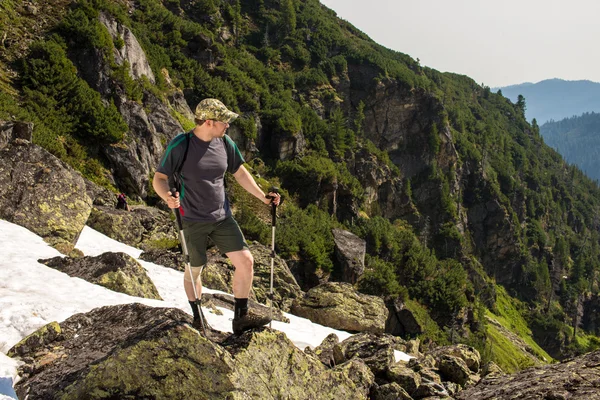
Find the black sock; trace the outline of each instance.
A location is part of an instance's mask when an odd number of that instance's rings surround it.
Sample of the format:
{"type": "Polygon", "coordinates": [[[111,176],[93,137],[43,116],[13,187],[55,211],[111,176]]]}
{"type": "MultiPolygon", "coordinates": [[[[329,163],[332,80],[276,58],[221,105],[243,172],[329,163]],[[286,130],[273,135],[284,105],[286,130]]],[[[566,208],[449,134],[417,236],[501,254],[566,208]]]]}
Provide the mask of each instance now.
{"type": "Polygon", "coordinates": [[[199,319],[200,317],[198,306],[196,303],[196,301],[189,301],[189,303],[192,309],[194,319],[199,319]]]}
{"type": "Polygon", "coordinates": [[[247,314],[248,308],[248,298],[234,298],[235,302],[234,314],[234,318],[240,318],[247,314]]]}

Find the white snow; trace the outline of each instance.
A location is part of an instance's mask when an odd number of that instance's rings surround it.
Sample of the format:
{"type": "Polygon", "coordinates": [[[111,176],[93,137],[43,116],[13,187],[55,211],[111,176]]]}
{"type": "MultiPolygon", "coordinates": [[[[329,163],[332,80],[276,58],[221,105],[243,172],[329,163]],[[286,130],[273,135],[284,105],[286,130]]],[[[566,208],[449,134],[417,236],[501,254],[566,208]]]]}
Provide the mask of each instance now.
{"type": "MultiPolygon", "coordinates": [[[[166,307],[177,307],[190,314],[190,308],[183,289],[183,273],[178,271],[138,259],[159,291],[163,301],[153,300],[125,295],[68,275],[41,264],[38,260],[62,255],[35,234],[20,226],[0,219],[0,400],[17,399],[12,386],[18,378],[17,373],[18,360],[6,356],[8,350],[26,336],[48,323],[54,321],[61,322],[76,313],[87,312],[96,307],[137,302],[151,306],[166,307]]],[[[292,342],[301,349],[318,346],[327,335],[334,332],[341,341],[349,337],[349,333],[328,328],[290,314],[285,314],[290,320],[289,324],[273,321],[272,327],[285,333],[292,342]]],[[[86,226],[82,232],[76,246],[87,256],[96,256],[106,252],[124,252],[137,259],[143,251],[118,242],[86,226]]],[[[207,309],[204,313],[210,326],[222,331],[231,332],[232,311],[222,308],[223,316],[215,315],[207,309]]],[[[396,360],[408,360],[411,356],[395,350],[396,360]]],[[[220,293],[204,287],[204,293],[220,293]]]]}

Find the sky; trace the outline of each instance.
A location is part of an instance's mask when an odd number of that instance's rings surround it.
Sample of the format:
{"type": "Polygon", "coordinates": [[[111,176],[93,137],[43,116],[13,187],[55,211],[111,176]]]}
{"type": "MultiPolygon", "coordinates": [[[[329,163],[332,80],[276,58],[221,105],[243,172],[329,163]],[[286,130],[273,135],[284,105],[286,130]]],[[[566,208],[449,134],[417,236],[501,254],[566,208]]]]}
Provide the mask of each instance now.
{"type": "Polygon", "coordinates": [[[502,1],[464,0],[449,1],[445,0],[371,0],[367,2],[355,0],[321,0],[321,3],[334,10],[340,18],[346,20],[384,46],[420,59],[421,65],[443,72],[452,72],[469,76],[479,83],[491,87],[497,87],[528,82],[536,83],[546,79],[558,78],[568,80],[591,80],[600,83],[600,52],[596,50],[596,41],[600,36],[600,24],[597,19],[600,14],[600,3],[596,0],[506,0],[502,1]]]}
{"type": "MultiPolygon", "coordinates": [[[[163,301],[128,296],[68,275],[41,264],[38,260],[62,255],[35,234],[24,228],[6,221],[0,220],[0,348],[0,400],[17,399],[12,386],[18,380],[17,371],[19,360],[10,358],[6,355],[9,349],[30,333],[53,321],[61,322],[76,313],[87,312],[96,307],[137,302],[156,307],[177,307],[191,315],[189,304],[182,287],[183,273],[172,269],[138,259],[142,251],[118,242],[86,226],[83,230],[76,245],[86,256],[96,256],[108,251],[123,252],[137,259],[157,288],[163,301]]],[[[277,321],[272,321],[272,327],[285,333],[296,346],[303,350],[308,346],[315,348],[331,333],[335,333],[341,341],[351,336],[349,333],[314,324],[308,320],[289,314],[285,314],[290,320],[289,324],[277,321]]],[[[220,309],[224,315],[219,316],[204,308],[207,321],[213,328],[226,332],[231,332],[231,319],[234,313],[227,309],[220,309]]],[[[405,353],[395,351],[396,361],[410,359],[405,353]]],[[[204,287],[203,293],[223,293],[204,287]]]]}

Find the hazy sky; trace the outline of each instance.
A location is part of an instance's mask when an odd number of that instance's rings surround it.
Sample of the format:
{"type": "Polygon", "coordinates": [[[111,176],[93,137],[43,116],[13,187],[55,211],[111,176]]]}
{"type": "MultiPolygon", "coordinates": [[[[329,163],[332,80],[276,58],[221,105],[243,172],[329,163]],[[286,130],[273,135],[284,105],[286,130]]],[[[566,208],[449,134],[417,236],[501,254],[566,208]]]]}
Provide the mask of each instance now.
{"type": "Polygon", "coordinates": [[[382,45],[420,59],[422,65],[444,72],[454,72],[470,76],[478,83],[493,87],[558,78],[569,80],[585,79],[600,82],[600,51],[597,46],[600,38],[600,0],[505,0],[501,1],[481,0],[321,0],[322,4],[336,11],[339,17],[348,21],[382,45]]]}

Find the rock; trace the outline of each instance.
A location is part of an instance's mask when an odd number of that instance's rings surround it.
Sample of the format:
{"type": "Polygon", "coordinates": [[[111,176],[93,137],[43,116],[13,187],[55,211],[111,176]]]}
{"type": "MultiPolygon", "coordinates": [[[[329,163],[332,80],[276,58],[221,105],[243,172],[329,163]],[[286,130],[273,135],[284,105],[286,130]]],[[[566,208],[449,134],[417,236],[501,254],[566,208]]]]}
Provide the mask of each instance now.
{"type": "Polygon", "coordinates": [[[279,135],[269,135],[268,139],[265,134],[258,139],[262,142],[258,147],[268,146],[265,150],[273,153],[279,160],[284,161],[289,160],[302,155],[306,149],[306,140],[301,130],[293,134],[279,135]]]}
{"type": "Polygon", "coordinates": [[[51,322],[23,339],[9,350],[7,354],[9,357],[22,356],[29,353],[34,352],[57,339],[61,334],[61,330],[60,325],[56,322],[51,322]]]}
{"type": "Polygon", "coordinates": [[[293,275],[303,291],[307,291],[321,284],[327,283],[330,278],[330,273],[327,272],[318,267],[312,262],[301,260],[287,260],[287,263],[293,275]]]}
{"type": "Polygon", "coordinates": [[[61,243],[74,244],[83,228],[91,210],[91,200],[87,194],[84,180],[78,172],[42,148],[26,141],[19,142],[18,138],[0,150],[0,218],[25,227],[40,236],[52,246],[61,243]]]}
{"type": "MultiPolygon", "coordinates": [[[[276,255],[274,260],[273,293],[273,302],[276,307],[286,312],[290,311],[293,301],[301,297],[303,293],[286,263],[283,259],[276,255]]],[[[258,302],[266,304],[270,289],[270,276],[271,250],[260,243],[255,242],[249,245],[254,259],[254,268],[253,291],[258,302]]]]}
{"type": "Polygon", "coordinates": [[[396,383],[402,387],[409,394],[414,394],[421,383],[421,379],[420,375],[416,373],[411,369],[404,363],[400,362],[401,363],[396,363],[389,366],[386,372],[386,378],[391,382],[396,383]]]}
{"type": "Polygon", "coordinates": [[[334,253],[337,264],[335,269],[341,273],[340,280],[346,282],[353,284],[357,282],[364,272],[365,268],[366,241],[365,241],[352,233],[341,229],[332,229],[335,246],[334,253]]]}
{"type": "Polygon", "coordinates": [[[464,361],[460,358],[448,355],[442,355],[440,358],[438,367],[443,377],[450,381],[458,384],[464,387],[468,381],[470,376],[470,371],[468,367],[464,361]]]}
{"type": "Polygon", "coordinates": [[[155,77],[150,67],[149,63],[143,50],[136,38],[129,28],[116,21],[112,16],[104,12],[100,12],[99,17],[100,22],[105,26],[112,37],[113,41],[122,41],[123,45],[119,48],[115,45],[114,52],[115,61],[119,66],[126,62],[129,64],[129,72],[132,78],[139,79],[144,75],[151,83],[155,83],[155,77]]]}
{"type": "Polygon", "coordinates": [[[72,277],[77,277],[112,290],[134,296],[162,300],[154,284],[147,275],[145,269],[132,257],[124,253],[114,253],[108,252],[95,257],[83,257],[79,258],[59,257],[38,261],[50,267],[65,273],[72,277]]]}
{"type": "Polygon", "coordinates": [[[334,353],[334,349],[337,344],[339,344],[339,339],[335,333],[330,333],[322,342],[322,343],[313,350],[314,355],[325,365],[331,368],[336,365],[335,360],[334,353]]]}
{"type": "Polygon", "coordinates": [[[449,394],[443,385],[435,383],[422,383],[413,395],[414,399],[429,400],[448,399],[450,398],[449,394]]]}
{"type": "Polygon", "coordinates": [[[117,203],[117,194],[86,179],[85,181],[86,185],[86,189],[88,196],[92,199],[93,205],[106,206],[110,208],[115,208],[117,203]]]}
{"type": "MultiPolygon", "coordinates": [[[[185,271],[185,261],[183,256],[180,252],[176,252],[168,249],[152,249],[144,252],[140,254],[139,259],[157,264],[166,267],[181,271],[185,271]]],[[[215,289],[217,289],[211,286],[206,286],[215,289]]],[[[203,284],[207,283],[203,281],[203,284]]]]}
{"type": "Polygon", "coordinates": [[[12,121],[0,121],[0,150],[6,147],[8,144],[17,139],[23,140],[28,142],[32,141],[33,128],[34,124],[30,122],[12,121]]]}
{"type": "Polygon", "coordinates": [[[336,364],[340,364],[355,357],[362,359],[376,376],[383,376],[387,370],[389,366],[395,363],[394,350],[397,350],[398,344],[397,339],[389,335],[383,334],[361,333],[352,336],[338,344],[334,345],[333,353],[334,359],[336,364]]]}
{"type": "Polygon", "coordinates": [[[429,354],[426,354],[421,357],[412,359],[408,361],[408,366],[417,372],[418,372],[424,369],[437,369],[437,362],[435,358],[429,354]]]}
{"type": "Polygon", "coordinates": [[[401,386],[394,382],[382,385],[377,387],[371,391],[371,400],[411,400],[413,399],[401,386]]]}
{"type": "Polygon", "coordinates": [[[422,333],[423,333],[423,328],[411,310],[407,308],[405,303],[401,297],[386,301],[386,307],[388,308],[389,312],[385,327],[385,332],[396,336],[405,337],[413,337],[422,333]]]}
{"type": "Polygon", "coordinates": [[[489,378],[497,377],[503,375],[504,375],[504,371],[495,362],[491,361],[484,365],[481,371],[481,376],[484,377],[491,377],[489,378]]]}
{"type": "Polygon", "coordinates": [[[595,400],[600,399],[600,393],[597,383],[600,379],[600,351],[595,351],[561,363],[529,368],[515,374],[499,376],[491,376],[483,378],[477,385],[464,390],[456,394],[455,398],[459,400],[466,400],[477,399],[488,400],[501,398],[530,399],[538,398],[543,399],[568,399],[595,400]]]}
{"type": "Polygon", "coordinates": [[[396,176],[385,162],[381,160],[367,148],[363,147],[360,144],[358,148],[347,161],[347,165],[350,172],[358,179],[365,191],[365,207],[368,208],[375,206],[380,210],[383,217],[390,219],[396,219],[401,217],[413,223],[419,222],[418,211],[404,188],[406,184],[401,176],[396,176]]]}
{"type": "MultiPolygon", "coordinates": [[[[93,48],[85,48],[70,55],[80,74],[93,89],[98,90],[107,103],[113,100],[129,129],[126,138],[119,143],[101,147],[102,154],[107,160],[117,187],[135,199],[147,199],[150,181],[164,151],[164,145],[179,133],[183,132],[182,126],[171,113],[169,107],[150,92],[144,92],[142,100],[128,99],[122,87],[112,76],[112,68],[105,59],[103,51],[93,48]]],[[[129,74],[135,79],[146,77],[151,83],[155,79],[146,57],[137,40],[128,28],[119,23],[109,14],[102,12],[99,19],[107,28],[114,40],[120,38],[124,44],[122,48],[115,48],[115,60],[118,64],[129,63],[129,74]]]]}
{"type": "Polygon", "coordinates": [[[182,91],[177,89],[168,95],[168,100],[171,107],[185,118],[191,122],[195,121],[194,120],[194,114],[186,101],[182,91]]]}
{"type": "Polygon", "coordinates": [[[87,225],[109,237],[125,244],[147,250],[176,246],[178,243],[178,234],[174,224],[171,220],[170,214],[152,207],[140,206],[134,207],[131,212],[126,211],[104,206],[95,206],[92,210],[91,214],[87,222],[87,225]]]}
{"type": "Polygon", "coordinates": [[[462,344],[456,344],[458,345],[443,346],[436,349],[428,353],[430,355],[434,357],[439,364],[442,355],[449,355],[460,359],[465,362],[468,367],[471,371],[475,373],[479,372],[481,360],[481,357],[478,351],[474,348],[470,346],[462,344]]]}
{"type": "Polygon", "coordinates": [[[301,298],[294,300],[291,309],[291,313],[309,319],[313,322],[337,329],[355,332],[364,332],[383,333],[388,312],[382,299],[378,297],[358,293],[350,284],[329,282],[318,286],[310,290],[301,298]]]}
{"type": "Polygon", "coordinates": [[[250,331],[238,336],[231,336],[212,342],[190,327],[191,317],[177,309],[147,307],[140,304],[127,304],[94,309],[90,313],[74,315],[60,324],[63,334],[37,351],[26,353],[27,362],[19,370],[23,378],[15,386],[18,398],[71,399],[105,399],[108,392],[112,398],[198,399],[251,399],[263,397],[303,399],[329,398],[334,399],[366,399],[374,380],[373,375],[361,360],[354,359],[331,370],[296,348],[283,333],[266,329],[250,331]]]}
{"type": "Polygon", "coordinates": [[[167,143],[179,133],[183,132],[183,128],[169,112],[164,105],[151,94],[145,94],[144,99],[144,104],[122,98],[116,105],[129,128],[129,133],[123,141],[118,144],[102,147],[103,154],[107,157],[117,185],[131,197],[147,198],[147,190],[150,185],[150,179],[157,166],[164,151],[163,143],[167,143]]]}

